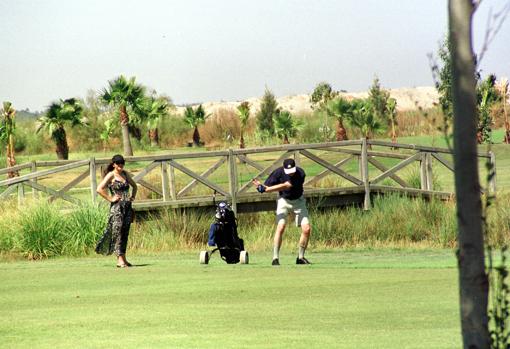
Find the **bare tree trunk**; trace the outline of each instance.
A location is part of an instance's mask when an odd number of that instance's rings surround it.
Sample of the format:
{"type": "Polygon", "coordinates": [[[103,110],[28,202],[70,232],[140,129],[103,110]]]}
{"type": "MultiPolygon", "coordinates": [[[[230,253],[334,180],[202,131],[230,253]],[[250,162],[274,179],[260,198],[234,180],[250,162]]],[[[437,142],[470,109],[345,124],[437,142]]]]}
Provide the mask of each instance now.
{"type": "Polygon", "coordinates": [[[475,67],[473,55],[471,26],[474,7],[472,0],[449,0],[449,24],[451,45],[453,82],[452,87],[454,107],[454,144],[455,184],[457,200],[458,238],[458,257],[461,325],[464,349],[473,349],[490,348],[490,342],[487,311],[488,299],[488,279],[485,271],[482,214],[477,154],[477,121],[475,67]]]}
{"type": "MultiPolygon", "coordinates": [[[[14,150],[14,138],[12,134],[8,136],[10,137],[9,138],[7,146],[7,167],[12,167],[16,165],[15,155],[14,150]]],[[[16,171],[12,171],[14,172],[8,172],[8,178],[18,177],[20,172],[16,171]]]]}
{"type": "Polygon", "coordinates": [[[286,134],[284,135],[283,144],[289,144],[289,140],[287,135],[286,134]]]}
{"type": "Polygon", "coordinates": [[[126,108],[123,104],[120,108],[120,121],[123,141],[123,145],[124,155],[127,156],[133,156],[133,152],[129,133],[129,117],[127,113],[126,108]]]}

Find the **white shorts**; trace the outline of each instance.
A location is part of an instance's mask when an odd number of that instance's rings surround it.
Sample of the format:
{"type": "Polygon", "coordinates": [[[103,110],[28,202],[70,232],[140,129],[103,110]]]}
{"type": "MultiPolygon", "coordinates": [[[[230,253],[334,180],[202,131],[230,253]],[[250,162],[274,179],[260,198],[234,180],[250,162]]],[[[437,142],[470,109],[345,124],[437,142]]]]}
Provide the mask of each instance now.
{"type": "Polygon", "coordinates": [[[299,199],[294,200],[290,200],[283,198],[279,198],[277,201],[277,208],[276,212],[277,218],[277,224],[285,224],[290,209],[294,213],[295,217],[296,226],[300,226],[303,224],[309,224],[308,211],[307,212],[306,201],[302,195],[299,199]]]}

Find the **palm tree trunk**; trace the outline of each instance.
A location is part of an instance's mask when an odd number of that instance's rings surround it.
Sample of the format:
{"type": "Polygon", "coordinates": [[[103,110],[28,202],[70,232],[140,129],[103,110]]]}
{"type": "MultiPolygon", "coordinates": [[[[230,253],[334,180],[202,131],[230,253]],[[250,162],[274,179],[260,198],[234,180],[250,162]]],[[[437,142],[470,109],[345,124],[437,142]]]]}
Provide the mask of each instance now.
{"type": "Polygon", "coordinates": [[[241,128],[240,135],[240,148],[243,149],[245,148],[245,142],[243,134],[243,130],[241,128]]]}
{"type": "MultiPolygon", "coordinates": [[[[9,135],[9,140],[7,146],[7,167],[12,167],[16,165],[16,163],[14,151],[14,139],[13,134],[9,135]]],[[[19,172],[18,171],[8,172],[8,178],[18,177],[19,176],[19,172]]]]}
{"type": "Polygon", "coordinates": [[[152,147],[155,147],[159,145],[159,136],[158,129],[156,128],[154,129],[150,129],[148,133],[150,141],[152,147]]]}
{"type": "Polygon", "coordinates": [[[283,144],[289,144],[289,140],[287,135],[286,134],[284,135],[283,144]]]}
{"type": "Polygon", "coordinates": [[[367,146],[368,147],[366,148],[371,150],[372,149],[372,145],[368,143],[368,142],[371,137],[369,133],[365,134],[362,136],[365,138],[367,146]]]}
{"type": "Polygon", "coordinates": [[[56,143],[56,150],[57,158],[60,160],[68,160],[69,149],[68,146],[65,129],[63,127],[59,127],[54,133],[53,137],[56,143]]]}
{"type": "Polygon", "coordinates": [[[336,135],[336,139],[337,141],[341,141],[348,140],[348,139],[345,127],[344,127],[342,119],[339,118],[338,121],[336,135]]]}
{"type": "Polygon", "coordinates": [[[126,108],[123,104],[120,108],[120,121],[122,133],[124,155],[129,156],[133,156],[133,152],[129,133],[129,117],[127,113],[126,108]]]}
{"type": "Polygon", "coordinates": [[[397,143],[397,138],[395,128],[395,123],[392,117],[391,122],[391,129],[392,127],[391,134],[391,139],[392,143],[397,143]]]}
{"type": "Polygon", "coordinates": [[[200,146],[200,135],[197,127],[194,128],[193,137],[193,142],[195,146],[200,146]]]}
{"type": "Polygon", "coordinates": [[[449,0],[449,35],[452,46],[452,69],[453,81],[452,85],[454,120],[454,152],[455,186],[457,201],[458,239],[458,250],[457,254],[459,275],[461,328],[464,348],[483,349],[490,347],[490,341],[487,310],[488,302],[488,278],[485,271],[484,244],[482,222],[482,207],[481,203],[476,140],[477,122],[475,67],[471,38],[472,34],[472,16],[474,9],[473,0],[449,0]]]}
{"type": "Polygon", "coordinates": [[[128,125],[128,128],[131,136],[132,136],[139,142],[141,141],[142,137],[142,133],[141,129],[137,126],[132,125],[128,125]]]}

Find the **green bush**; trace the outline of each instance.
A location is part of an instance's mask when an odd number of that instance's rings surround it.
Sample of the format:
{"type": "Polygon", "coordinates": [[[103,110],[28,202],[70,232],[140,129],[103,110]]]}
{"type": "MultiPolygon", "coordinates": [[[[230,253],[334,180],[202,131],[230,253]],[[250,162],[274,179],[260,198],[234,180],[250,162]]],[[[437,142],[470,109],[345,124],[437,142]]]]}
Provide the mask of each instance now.
{"type": "Polygon", "coordinates": [[[24,212],[21,213],[19,220],[19,229],[15,235],[15,248],[25,256],[30,259],[38,259],[60,255],[63,251],[63,246],[66,240],[65,229],[65,220],[62,219],[57,206],[47,205],[37,205],[26,207],[24,212]]]}
{"type": "Polygon", "coordinates": [[[108,210],[103,207],[99,207],[92,204],[82,206],[65,217],[65,229],[64,233],[65,237],[65,242],[63,246],[63,254],[68,255],[84,255],[92,252],[97,242],[106,228],[108,216],[108,210]]]}

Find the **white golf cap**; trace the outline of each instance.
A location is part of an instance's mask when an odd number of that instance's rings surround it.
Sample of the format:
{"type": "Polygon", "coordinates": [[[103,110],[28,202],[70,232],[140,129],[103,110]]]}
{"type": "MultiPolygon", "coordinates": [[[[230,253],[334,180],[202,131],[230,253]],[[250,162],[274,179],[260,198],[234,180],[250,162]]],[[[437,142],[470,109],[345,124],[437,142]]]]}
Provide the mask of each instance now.
{"type": "Polygon", "coordinates": [[[288,174],[292,174],[296,172],[296,168],[295,161],[292,159],[285,159],[283,163],[283,168],[285,173],[288,174]]]}

